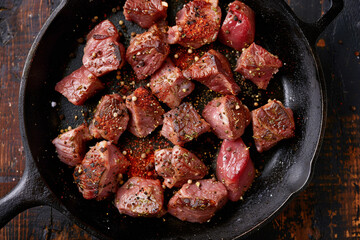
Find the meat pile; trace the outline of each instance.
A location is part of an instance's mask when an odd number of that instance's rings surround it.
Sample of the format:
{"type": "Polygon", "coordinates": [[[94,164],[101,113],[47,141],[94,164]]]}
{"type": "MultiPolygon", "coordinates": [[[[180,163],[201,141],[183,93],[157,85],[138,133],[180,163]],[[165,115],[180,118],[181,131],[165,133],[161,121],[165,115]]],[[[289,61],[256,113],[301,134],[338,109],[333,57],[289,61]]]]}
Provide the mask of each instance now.
{"type": "Polygon", "coordinates": [[[251,111],[241,101],[239,80],[234,78],[232,68],[226,56],[213,49],[207,51],[186,69],[182,70],[176,66],[169,56],[171,45],[178,44],[187,48],[190,52],[214,41],[218,38],[221,43],[242,52],[237,62],[236,71],[262,89],[266,89],[273,75],[277,73],[283,63],[277,57],[255,43],[255,13],[250,7],[239,1],[229,3],[227,16],[221,26],[221,10],[216,0],[191,0],[177,13],[175,26],[167,26],[166,22],[168,3],[160,0],[126,0],[123,12],[126,20],[131,21],[146,29],[144,33],[133,36],[127,49],[119,42],[120,36],[114,24],[107,20],[101,22],[87,35],[81,67],[57,83],[55,89],[75,105],[80,105],[106,87],[100,77],[110,72],[121,69],[127,61],[138,79],[145,83],[126,96],[119,93],[104,95],[99,102],[89,125],[85,123],[71,130],[67,130],[53,140],[59,159],[64,163],[75,168],[73,176],[81,194],[86,199],[102,200],[115,194],[115,204],[120,213],[135,217],[161,217],[167,212],[180,220],[202,223],[207,221],[229,201],[239,201],[250,187],[256,175],[256,171],[250,156],[249,148],[241,138],[252,121],[254,143],[258,152],[267,151],[283,139],[294,137],[295,125],[292,109],[286,108],[279,100],[270,100],[267,104],[251,111]],[[146,140],[149,135],[157,134],[169,141],[169,145],[155,149],[153,156],[155,175],[147,178],[127,174],[131,163],[122,147],[122,137],[126,130],[136,137],[146,140]],[[201,135],[210,132],[218,138],[223,140],[216,159],[216,170],[214,175],[209,176],[209,169],[201,157],[186,148],[201,135]],[[197,103],[185,101],[189,95],[196,94],[196,85],[194,79],[219,95],[209,101],[200,114],[197,103]],[[174,189],[174,194],[169,200],[164,197],[164,188],[174,189]],[[92,145],[88,151],[88,145],[92,145]]]}

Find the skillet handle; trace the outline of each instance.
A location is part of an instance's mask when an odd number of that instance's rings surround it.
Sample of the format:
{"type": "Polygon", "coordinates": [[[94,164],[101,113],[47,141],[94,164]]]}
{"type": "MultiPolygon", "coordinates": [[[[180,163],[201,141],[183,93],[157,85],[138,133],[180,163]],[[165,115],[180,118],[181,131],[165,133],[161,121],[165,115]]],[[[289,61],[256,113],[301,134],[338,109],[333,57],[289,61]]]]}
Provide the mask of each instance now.
{"type": "Polygon", "coordinates": [[[30,162],[28,158],[26,161],[26,168],[22,177],[20,181],[12,191],[5,196],[0,200],[0,229],[6,225],[10,220],[23,211],[29,208],[50,203],[52,199],[54,199],[53,195],[42,180],[40,175],[33,162],[30,162]]]}
{"type": "Polygon", "coordinates": [[[314,45],[316,41],[319,36],[324,30],[336,17],[341,11],[343,9],[344,5],[344,0],[332,0],[332,4],[329,10],[319,19],[314,23],[306,23],[298,19],[300,25],[306,37],[311,45],[314,45]]]}

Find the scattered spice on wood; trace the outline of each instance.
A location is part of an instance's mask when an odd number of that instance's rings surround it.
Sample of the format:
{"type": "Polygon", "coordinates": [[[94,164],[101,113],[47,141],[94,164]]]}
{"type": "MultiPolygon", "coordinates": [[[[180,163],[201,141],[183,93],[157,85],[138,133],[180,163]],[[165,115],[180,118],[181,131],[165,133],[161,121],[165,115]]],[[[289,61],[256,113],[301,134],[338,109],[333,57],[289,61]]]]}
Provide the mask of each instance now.
{"type": "Polygon", "coordinates": [[[319,39],[319,40],[316,45],[318,46],[316,47],[325,47],[326,45],[325,40],[323,39],[319,39]]]}

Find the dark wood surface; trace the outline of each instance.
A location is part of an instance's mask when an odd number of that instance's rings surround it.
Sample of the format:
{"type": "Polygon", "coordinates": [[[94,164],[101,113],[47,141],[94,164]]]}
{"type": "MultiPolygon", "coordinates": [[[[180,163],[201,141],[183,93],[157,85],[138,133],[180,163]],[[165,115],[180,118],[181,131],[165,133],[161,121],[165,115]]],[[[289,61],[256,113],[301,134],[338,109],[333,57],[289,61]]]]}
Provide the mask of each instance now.
{"type": "MultiPolygon", "coordinates": [[[[360,239],[360,173],[359,169],[360,159],[360,118],[359,114],[360,106],[360,59],[359,55],[360,47],[360,25],[359,2],[355,0],[345,0],[345,8],[338,18],[321,34],[317,49],[323,68],[327,84],[328,100],[328,114],[326,132],[320,156],[317,162],[313,179],[308,188],[299,195],[271,222],[248,238],[253,239],[360,239]]],[[[0,198],[8,193],[21,178],[25,163],[19,129],[18,112],[18,93],[23,66],[29,49],[35,37],[46,20],[61,0],[0,0],[0,198]]],[[[0,239],[94,239],[92,237],[55,210],[45,205],[27,210],[17,216],[0,230],[0,239]]],[[[286,0],[301,19],[312,23],[329,8],[330,2],[326,0],[286,0]]]]}

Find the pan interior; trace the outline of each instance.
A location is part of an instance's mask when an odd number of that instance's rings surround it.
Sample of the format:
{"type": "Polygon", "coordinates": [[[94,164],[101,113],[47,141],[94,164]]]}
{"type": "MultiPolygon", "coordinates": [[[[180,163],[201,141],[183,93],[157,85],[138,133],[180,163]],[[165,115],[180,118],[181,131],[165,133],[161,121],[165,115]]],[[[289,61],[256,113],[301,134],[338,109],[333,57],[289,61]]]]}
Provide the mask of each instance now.
{"type": "MultiPolygon", "coordinates": [[[[114,72],[101,78],[108,86],[107,90],[91,99],[83,106],[74,106],[54,90],[55,84],[80,66],[84,47],[83,38],[95,24],[93,20],[95,15],[100,20],[109,18],[123,34],[122,41],[128,47],[131,32],[139,33],[144,31],[135,24],[125,21],[125,28],[120,27],[119,20],[124,20],[121,7],[117,11],[118,1],[68,1],[55,18],[40,41],[32,59],[30,70],[26,78],[24,117],[28,144],[33,158],[45,182],[71,214],[85,228],[89,226],[97,232],[113,237],[157,239],[162,238],[188,238],[201,239],[205,237],[216,238],[228,238],[242,235],[266,220],[275,212],[296,192],[304,186],[310,175],[312,163],[321,133],[323,113],[321,84],[318,75],[316,63],[310,47],[284,2],[272,0],[243,1],[256,12],[256,42],[278,56],[285,64],[271,82],[267,91],[258,90],[255,85],[242,79],[240,75],[235,75],[237,81],[242,87],[242,92],[238,95],[251,110],[255,108],[254,104],[255,100],[260,106],[266,103],[268,99],[278,99],[293,110],[296,123],[296,137],[282,142],[271,150],[261,154],[257,153],[254,147],[250,147],[252,159],[260,174],[244,197],[244,201],[229,203],[206,224],[194,224],[180,221],[168,215],[160,219],[137,219],[120,215],[111,200],[97,202],[83,199],[73,182],[72,171],[58,160],[51,141],[60,133],[60,129],[79,126],[83,121],[91,119],[91,114],[102,95],[114,92],[128,95],[134,88],[133,86],[126,94],[119,85],[114,72]],[[56,106],[52,107],[54,101],[56,106]],[[140,225],[142,230],[138,231],[140,225]]],[[[209,133],[185,147],[200,155],[205,151],[215,155],[220,143],[213,134],[209,133]],[[210,144],[201,144],[207,140],[210,144]]],[[[201,95],[201,104],[197,105],[198,110],[202,110],[204,104],[217,95],[211,94],[198,83],[196,89],[186,100],[191,101],[197,100],[201,95]]],[[[223,52],[234,66],[239,53],[218,44],[213,44],[199,50],[214,48],[223,52]]],[[[176,12],[182,8],[183,2],[169,0],[168,23],[173,26],[176,12]]],[[[132,136],[125,134],[124,141],[118,144],[119,148],[149,146],[144,143],[134,146],[132,136]]],[[[125,82],[132,81],[132,71],[127,64],[121,75],[125,82]]],[[[243,138],[247,146],[253,146],[251,127],[248,127],[243,138]]],[[[204,160],[213,167],[216,158],[202,155],[204,160]]],[[[223,18],[226,14],[226,7],[229,1],[221,1],[223,18]]],[[[145,142],[158,140],[157,133],[153,133],[145,142]]],[[[161,140],[155,149],[168,144],[165,140],[161,140]]],[[[135,87],[147,83],[135,81],[135,87]]],[[[178,51],[172,46],[172,51],[178,51]]]]}

